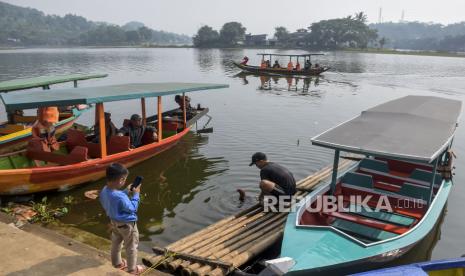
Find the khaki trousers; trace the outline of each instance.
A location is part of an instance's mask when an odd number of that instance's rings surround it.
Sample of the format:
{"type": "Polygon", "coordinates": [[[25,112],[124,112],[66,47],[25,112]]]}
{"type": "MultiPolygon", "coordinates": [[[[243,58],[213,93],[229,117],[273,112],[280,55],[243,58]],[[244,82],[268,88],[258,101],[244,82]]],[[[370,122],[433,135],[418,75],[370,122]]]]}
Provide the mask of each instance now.
{"type": "Polygon", "coordinates": [[[123,243],[125,249],[127,261],[127,267],[129,272],[135,271],[137,263],[137,258],[139,239],[139,234],[136,222],[128,222],[126,223],[118,222],[111,220],[112,229],[112,233],[111,238],[112,243],[111,248],[111,260],[113,266],[117,266],[122,263],[121,252],[123,243]]]}

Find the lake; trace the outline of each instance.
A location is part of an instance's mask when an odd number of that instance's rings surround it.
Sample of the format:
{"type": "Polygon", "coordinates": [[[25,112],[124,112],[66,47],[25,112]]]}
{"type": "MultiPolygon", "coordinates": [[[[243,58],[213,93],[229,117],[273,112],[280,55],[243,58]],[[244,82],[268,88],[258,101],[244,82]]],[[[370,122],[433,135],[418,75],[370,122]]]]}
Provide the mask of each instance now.
{"type": "MultiPolygon", "coordinates": [[[[310,138],[323,131],[357,115],[363,110],[386,101],[408,95],[430,95],[465,100],[465,58],[330,52],[312,62],[333,67],[331,71],[318,78],[273,78],[241,74],[230,61],[250,57],[249,64],[258,64],[260,57],[255,54],[265,51],[271,53],[305,53],[298,51],[225,49],[148,49],[124,48],[120,49],[36,49],[0,51],[0,81],[24,77],[72,73],[109,73],[108,78],[80,82],[79,86],[90,86],[137,82],[208,82],[229,84],[231,88],[190,94],[193,105],[199,103],[210,108],[211,121],[208,126],[215,128],[212,134],[190,133],[179,145],[131,169],[129,180],[140,174],[145,177],[142,189],[144,196],[139,212],[140,249],[149,252],[154,244],[163,246],[255,203],[255,197],[259,192],[258,186],[259,172],[257,168],[248,166],[252,154],[257,151],[264,151],[271,160],[287,167],[294,173],[296,179],[303,178],[332,163],[332,151],[311,145],[310,138]],[[246,190],[246,200],[240,203],[236,189],[246,190]]],[[[454,150],[457,155],[455,185],[449,199],[443,222],[434,238],[426,246],[425,252],[418,252],[418,259],[457,257],[465,253],[465,221],[461,212],[465,205],[465,128],[460,124],[455,140],[454,150]]],[[[73,196],[75,201],[70,208],[70,213],[62,221],[107,238],[107,220],[98,202],[85,199],[83,193],[88,190],[103,188],[104,182],[98,181],[67,192],[46,194],[51,201],[58,205],[65,196],[73,196]]],[[[108,103],[105,108],[112,113],[113,122],[118,126],[133,113],[141,113],[139,101],[108,103]]],[[[81,117],[77,123],[91,125],[94,115],[91,110],[81,117]]],[[[164,109],[174,108],[175,104],[172,98],[164,97],[164,109]]],[[[152,99],[147,102],[148,114],[155,113],[156,102],[152,99]]],[[[51,87],[72,87],[71,83],[51,87]]],[[[280,64],[287,64],[287,59],[282,59],[280,64]]],[[[203,120],[198,127],[207,122],[203,120]]]]}

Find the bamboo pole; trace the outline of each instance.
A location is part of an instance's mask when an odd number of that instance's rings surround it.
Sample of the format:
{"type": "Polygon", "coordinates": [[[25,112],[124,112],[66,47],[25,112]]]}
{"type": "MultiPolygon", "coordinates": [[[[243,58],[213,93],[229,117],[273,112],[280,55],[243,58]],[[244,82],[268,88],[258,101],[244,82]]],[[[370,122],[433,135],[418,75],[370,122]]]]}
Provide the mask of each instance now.
{"type": "Polygon", "coordinates": [[[105,121],[104,114],[104,108],[103,103],[97,103],[96,107],[96,111],[98,119],[99,127],[99,135],[100,149],[101,157],[102,159],[106,157],[107,155],[106,133],[105,121]]]}

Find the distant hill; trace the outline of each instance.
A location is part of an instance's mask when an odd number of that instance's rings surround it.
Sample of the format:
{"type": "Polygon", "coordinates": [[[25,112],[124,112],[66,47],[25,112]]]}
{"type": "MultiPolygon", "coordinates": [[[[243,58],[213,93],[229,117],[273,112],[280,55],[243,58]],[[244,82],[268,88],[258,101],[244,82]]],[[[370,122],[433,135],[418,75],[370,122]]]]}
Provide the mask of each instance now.
{"type": "Polygon", "coordinates": [[[142,23],[134,21],[128,23],[121,27],[113,24],[92,22],[81,16],[73,15],[69,14],[62,17],[54,15],[46,15],[42,12],[31,8],[25,8],[1,2],[0,3],[0,45],[7,46],[114,46],[148,44],[170,45],[173,44],[192,44],[191,37],[168,32],[153,30],[147,27],[142,23]]]}
{"type": "Polygon", "coordinates": [[[371,24],[370,27],[377,30],[380,38],[384,36],[387,40],[386,47],[398,49],[427,50],[458,51],[465,51],[465,22],[456,23],[447,25],[433,23],[411,22],[393,23],[395,22],[385,22],[387,23],[371,24]]]}

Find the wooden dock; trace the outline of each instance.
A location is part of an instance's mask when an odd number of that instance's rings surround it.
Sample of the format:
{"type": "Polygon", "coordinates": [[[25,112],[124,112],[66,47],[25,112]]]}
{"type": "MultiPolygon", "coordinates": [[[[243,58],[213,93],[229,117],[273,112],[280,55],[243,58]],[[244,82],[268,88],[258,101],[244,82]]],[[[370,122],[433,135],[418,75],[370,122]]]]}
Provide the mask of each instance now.
{"type": "MultiPolygon", "coordinates": [[[[153,247],[154,256],[143,259],[144,264],[154,269],[163,268],[172,273],[184,275],[228,275],[236,269],[254,258],[272,245],[282,237],[285,222],[287,217],[287,213],[264,212],[261,204],[257,204],[236,214],[223,219],[199,231],[185,237],[163,248],[153,247]]],[[[297,183],[298,191],[296,195],[302,196],[307,194],[318,184],[328,179],[332,173],[332,167],[326,167],[302,180],[297,183]]],[[[340,160],[339,169],[344,169],[350,166],[353,162],[349,160],[340,160]]]]}

